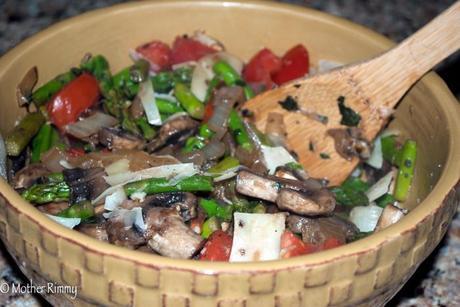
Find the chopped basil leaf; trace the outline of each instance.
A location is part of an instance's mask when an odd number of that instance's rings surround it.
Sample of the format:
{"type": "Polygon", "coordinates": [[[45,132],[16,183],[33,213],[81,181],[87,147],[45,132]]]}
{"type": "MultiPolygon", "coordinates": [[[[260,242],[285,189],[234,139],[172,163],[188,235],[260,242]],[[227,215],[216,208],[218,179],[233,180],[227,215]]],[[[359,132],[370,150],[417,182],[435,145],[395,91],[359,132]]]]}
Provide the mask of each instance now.
{"type": "Polygon", "coordinates": [[[361,116],[356,112],[352,109],[346,106],[345,105],[345,98],[344,96],[340,96],[337,100],[339,109],[342,116],[342,118],[340,124],[352,127],[354,126],[358,126],[359,123],[361,119],[361,116]]]}
{"type": "Polygon", "coordinates": [[[320,153],[321,160],[322,159],[330,159],[330,155],[326,153],[322,153],[324,152],[320,153]]]}
{"type": "Polygon", "coordinates": [[[290,111],[298,111],[299,109],[299,107],[297,101],[291,96],[287,96],[287,98],[283,101],[279,101],[279,103],[285,110],[290,111]]]}

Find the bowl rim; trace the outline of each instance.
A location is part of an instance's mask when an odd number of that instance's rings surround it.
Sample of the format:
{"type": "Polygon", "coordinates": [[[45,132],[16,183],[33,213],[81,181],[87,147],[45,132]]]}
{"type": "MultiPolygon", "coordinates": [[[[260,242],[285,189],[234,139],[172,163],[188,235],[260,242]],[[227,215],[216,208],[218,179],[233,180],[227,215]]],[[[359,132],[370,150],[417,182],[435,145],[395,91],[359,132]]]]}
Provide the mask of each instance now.
{"type": "MultiPolygon", "coordinates": [[[[100,241],[65,227],[55,222],[22,198],[2,177],[0,181],[0,194],[15,210],[36,223],[43,229],[62,239],[78,245],[82,248],[96,253],[110,256],[145,266],[167,268],[204,273],[206,274],[275,271],[304,267],[310,267],[335,261],[340,258],[352,257],[376,249],[404,233],[412,231],[420,223],[431,216],[441,205],[451,190],[459,186],[460,166],[460,153],[460,105],[444,83],[441,78],[432,72],[425,76],[421,81],[430,91],[435,92],[446,118],[448,127],[453,127],[449,141],[445,166],[436,184],[424,200],[409,213],[411,219],[404,219],[384,230],[368,237],[327,251],[287,259],[259,262],[231,263],[225,262],[212,262],[183,259],[175,259],[131,250],[100,241]]],[[[365,27],[342,18],[312,9],[284,3],[277,3],[269,1],[251,1],[235,0],[225,1],[162,0],[156,1],[129,2],[95,10],[61,21],[31,36],[10,50],[0,58],[0,79],[3,78],[10,65],[27,50],[39,42],[77,23],[91,21],[103,14],[113,14],[126,10],[137,10],[142,7],[176,5],[184,7],[190,5],[211,7],[239,7],[255,9],[284,11],[296,15],[307,15],[311,18],[320,20],[324,23],[330,23],[361,36],[369,38],[376,44],[384,48],[389,48],[395,44],[384,36],[365,27]]]]}

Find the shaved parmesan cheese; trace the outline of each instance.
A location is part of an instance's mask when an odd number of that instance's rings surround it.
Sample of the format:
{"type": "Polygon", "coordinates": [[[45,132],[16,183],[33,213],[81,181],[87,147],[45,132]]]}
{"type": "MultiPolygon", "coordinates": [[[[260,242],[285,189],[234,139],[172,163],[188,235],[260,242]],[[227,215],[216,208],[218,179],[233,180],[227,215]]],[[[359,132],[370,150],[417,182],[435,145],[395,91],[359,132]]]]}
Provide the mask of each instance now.
{"type": "Polygon", "coordinates": [[[140,84],[139,91],[138,95],[144,108],[145,113],[149,124],[154,125],[161,126],[162,122],[158,108],[156,104],[153,87],[152,82],[148,79],[140,84]]]}
{"type": "Polygon", "coordinates": [[[203,66],[199,64],[195,68],[192,75],[191,88],[192,93],[201,101],[204,101],[206,97],[209,79],[207,71],[203,68],[203,66]]]}
{"type": "Polygon", "coordinates": [[[390,192],[391,183],[392,183],[395,177],[395,170],[392,170],[379,180],[372,186],[366,191],[366,194],[370,202],[371,202],[386,194],[390,192]]]}
{"type": "Polygon", "coordinates": [[[374,147],[372,151],[371,155],[368,160],[365,161],[365,163],[377,169],[381,169],[383,165],[383,155],[381,143],[381,139],[379,136],[374,142],[374,147]]]}
{"type": "Polygon", "coordinates": [[[163,165],[141,170],[134,172],[129,172],[121,173],[110,176],[104,176],[105,181],[111,186],[122,185],[127,183],[145,179],[154,178],[166,178],[172,180],[177,180],[177,178],[182,178],[189,177],[195,175],[198,171],[197,167],[192,163],[181,163],[177,164],[163,165]]]}
{"type": "Polygon", "coordinates": [[[107,219],[118,217],[116,218],[121,217],[123,220],[124,226],[128,229],[134,226],[140,230],[145,231],[147,228],[143,218],[142,212],[142,208],[140,207],[136,207],[129,210],[127,209],[119,209],[108,213],[104,213],[103,216],[107,219]]]}
{"type": "Polygon", "coordinates": [[[273,147],[262,145],[261,148],[265,163],[270,175],[274,174],[277,167],[286,165],[288,163],[298,163],[292,156],[283,146],[273,147]]]}
{"type": "Polygon", "coordinates": [[[229,179],[237,175],[238,170],[242,167],[241,166],[238,166],[228,169],[222,173],[218,176],[213,179],[214,182],[217,182],[229,179]]]}
{"type": "Polygon", "coordinates": [[[238,213],[234,213],[234,231],[233,240],[230,258],[229,262],[260,261],[279,259],[280,249],[280,238],[285,229],[285,214],[281,213],[272,214],[238,213]]]}
{"type": "Polygon", "coordinates": [[[134,192],[131,196],[130,194],[130,198],[133,200],[137,200],[141,202],[142,202],[146,199],[144,198],[148,195],[146,193],[141,191],[136,191],[138,192],[134,192]]]}
{"type": "Polygon", "coordinates": [[[110,176],[114,175],[118,173],[122,173],[130,171],[129,170],[129,165],[130,163],[128,159],[124,158],[119,160],[105,167],[105,172],[110,176]]]}
{"type": "Polygon", "coordinates": [[[70,218],[62,217],[46,214],[49,218],[62,225],[66,227],[71,229],[80,224],[81,220],[80,218],[70,218]]]}
{"type": "Polygon", "coordinates": [[[106,196],[105,200],[104,209],[110,211],[116,210],[127,198],[127,197],[124,191],[123,187],[120,186],[115,189],[111,194],[106,196]]]}

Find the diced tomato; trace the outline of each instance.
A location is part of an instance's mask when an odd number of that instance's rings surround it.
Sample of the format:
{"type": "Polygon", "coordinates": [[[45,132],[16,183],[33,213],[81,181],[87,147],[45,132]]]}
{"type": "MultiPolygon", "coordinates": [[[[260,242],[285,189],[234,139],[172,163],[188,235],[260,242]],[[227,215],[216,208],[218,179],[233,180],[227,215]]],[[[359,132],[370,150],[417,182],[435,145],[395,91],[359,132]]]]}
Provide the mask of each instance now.
{"type": "Polygon", "coordinates": [[[67,150],[67,154],[71,157],[79,157],[85,155],[85,151],[81,148],[70,148],[67,150]]]}
{"type": "Polygon", "coordinates": [[[244,68],[243,73],[243,77],[246,82],[254,84],[263,84],[265,87],[265,89],[271,89],[274,85],[274,84],[271,78],[271,75],[277,72],[282,66],[282,60],[269,49],[265,48],[254,55],[244,68]]]}
{"type": "Polygon", "coordinates": [[[281,235],[281,253],[280,251],[281,258],[290,258],[296,256],[307,254],[311,253],[316,251],[316,246],[312,244],[308,244],[304,242],[292,232],[287,230],[281,235]]]}
{"type": "Polygon", "coordinates": [[[216,230],[218,231],[213,232],[204,246],[200,254],[199,260],[216,261],[227,261],[229,260],[232,244],[232,236],[225,232],[221,230],[216,230]]]}
{"type": "Polygon", "coordinates": [[[87,73],[84,73],[76,78],[61,89],[51,100],[47,105],[47,110],[52,123],[60,129],[63,129],[65,125],[75,122],[78,118],[80,114],[93,105],[99,100],[100,92],[98,81],[93,76],[87,73]]]}
{"type": "Polygon", "coordinates": [[[172,47],[171,60],[171,64],[176,64],[189,61],[196,61],[205,55],[217,52],[218,51],[196,40],[189,37],[183,36],[178,36],[175,40],[172,47]]]}
{"type": "Polygon", "coordinates": [[[342,245],[345,243],[340,240],[334,237],[328,237],[321,246],[321,250],[325,250],[337,247],[342,245]]]}
{"type": "Polygon", "coordinates": [[[212,102],[213,101],[209,101],[206,105],[205,107],[203,119],[203,122],[207,122],[212,116],[214,111],[214,106],[212,102]]]}
{"type": "Polygon", "coordinates": [[[279,71],[272,75],[273,80],[276,84],[280,85],[284,83],[301,77],[307,74],[309,70],[309,58],[307,49],[303,45],[299,44],[288,50],[282,58],[282,66],[279,71]]]}
{"type": "Polygon", "coordinates": [[[149,61],[153,70],[156,71],[161,71],[169,68],[171,64],[171,50],[169,46],[165,43],[160,41],[154,41],[147,43],[137,47],[135,51],[142,55],[145,59],[149,61]]]}

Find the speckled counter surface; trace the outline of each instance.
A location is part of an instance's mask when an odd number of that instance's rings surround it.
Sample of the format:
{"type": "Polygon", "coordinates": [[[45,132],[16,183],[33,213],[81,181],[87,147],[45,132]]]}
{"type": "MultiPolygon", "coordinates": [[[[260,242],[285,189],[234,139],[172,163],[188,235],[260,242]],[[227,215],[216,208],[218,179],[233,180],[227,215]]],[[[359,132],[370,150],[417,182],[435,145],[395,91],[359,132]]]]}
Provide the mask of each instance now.
{"type": "MultiPolygon", "coordinates": [[[[422,26],[441,11],[449,6],[455,0],[390,0],[386,1],[378,0],[286,0],[280,2],[286,2],[318,9],[336,15],[341,16],[371,28],[387,36],[396,41],[400,41],[422,26]]],[[[435,251],[420,267],[411,279],[389,304],[389,306],[460,306],[460,214],[457,214],[445,238],[435,251]]],[[[90,10],[126,1],[116,0],[81,0],[77,1],[63,0],[0,0],[0,55],[16,45],[24,39],[55,22],[81,13],[90,10]]],[[[440,64],[436,70],[456,95],[460,96],[460,79],[459,54],[440,64]]],[[[2,245],[0,245],[0,283],[25,283],[24,278],[10,258],[2,245]]],[[[28,294],[15,296],[0,294],[0,306],[39,306],[46,305],[45,301],[39,297],[28,294]]]]}

